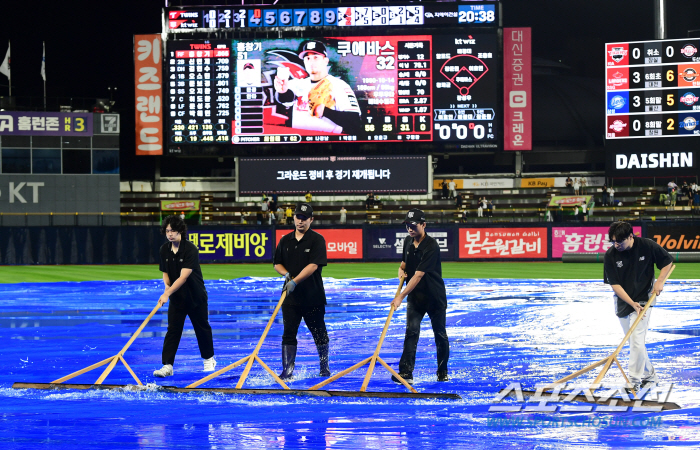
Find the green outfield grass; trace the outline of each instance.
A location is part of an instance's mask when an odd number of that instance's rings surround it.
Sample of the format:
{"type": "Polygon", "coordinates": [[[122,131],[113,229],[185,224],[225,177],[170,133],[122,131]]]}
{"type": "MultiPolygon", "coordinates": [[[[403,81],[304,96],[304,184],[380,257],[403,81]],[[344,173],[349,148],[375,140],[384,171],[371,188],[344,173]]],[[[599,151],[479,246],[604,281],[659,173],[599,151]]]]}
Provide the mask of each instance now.
{"type": "MultiPolygon", "coordinates": [[[[603,263],[522,262],[446,262],[442,264],[444,278],[507,278],[530,279],[603,279],[603,263]]],[[[60,266],[0,266],[0,283],[119,280],[141,280],[161,278],[157,265],[62,265],[60,266]]],[[[398,263],[331,263],[323,269],[323,276],[337,278],[355,278],[366,277],[393,278],[397,276],[398,263]]],[[[255,277],[266,277],[277,276],[271,264],[202,264],[204,279],[230,279],[250,276],[255,277]]],[[[673,274],[672,279],[700,279],[700,263],[679,263],[673,274]]]]}

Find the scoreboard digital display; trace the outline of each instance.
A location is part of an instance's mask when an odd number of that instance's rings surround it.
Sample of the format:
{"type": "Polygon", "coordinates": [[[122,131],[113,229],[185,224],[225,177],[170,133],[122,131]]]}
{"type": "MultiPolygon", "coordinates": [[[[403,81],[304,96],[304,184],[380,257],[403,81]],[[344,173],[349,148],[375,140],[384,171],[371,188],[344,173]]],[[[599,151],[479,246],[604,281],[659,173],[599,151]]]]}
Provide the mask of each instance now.
{"type": "Polygon", "coordinates": [[[683,137],[700,135],[700,39],[680,39],[606,44],[606,139],[620,139],[654,137],[683,137]]]}
{"type": "Polygon", "coordinates": [[[465,27],[463,32],[450,30],[450,34],[423,34],[288,38],[271,39],[260,37],[202,40],[169,40],[164,63],[167,82],[165,107],[168,118],[167,139],[170,144],[283,144],[349,142],[412,142],[431,141],[477,143],[483,148],[497,148],[500,115],[498,81],[500,54],[496,29],[473,29],[465,27]]]}
{"type": "Polygon", "coordinates": [[[495,3],[451,4],[401,4],[392,1],[393,5],[341,6],[319,8],[275,6],[259,7],[205,7],[168,8],[164,10],[167,33],[184,33],[256,28],[327,27],[413,26],[418,25],[440,26],[459,24],[498,24],[497,7],[495,3]]]}

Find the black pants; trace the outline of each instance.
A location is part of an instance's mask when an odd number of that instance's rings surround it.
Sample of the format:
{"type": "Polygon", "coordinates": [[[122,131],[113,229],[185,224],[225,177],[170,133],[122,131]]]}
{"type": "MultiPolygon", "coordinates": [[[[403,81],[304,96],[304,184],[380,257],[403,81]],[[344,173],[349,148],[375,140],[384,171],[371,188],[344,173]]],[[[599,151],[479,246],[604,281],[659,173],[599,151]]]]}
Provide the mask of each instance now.
{"type": "Polygon", "coordinates": [[[324,345],[328,344],[329,340],[324,318],[325,314],[325,305],[322,304],[310,307],[283,303],[282,308],[284,328],[282,340],[282,345],[297,345],[297,341],[296,337],[301,320],[303,319],[307,327],[312,334],[316,346],[324,345]]]}
{"type": "Polygon", "coordinates": [[[196,335],[201,357],[205,359],[208,359],[214,356],[213,340],[211,327],[208,321],[208,304],[206,301],[196,306],[182,306],[171,303],[168,308],[168,327],[163,346],[162,355],[162,363],[173,365],[182,334],[186,317],[189,316],[196,335]]]}
{"type": "Polygon", "coordinates": [[[406,374],[412,374],[415,364],[417,346],[420,334],[420,328],[421,322],[426,313],[429,315],[435,339],[437,351],[437,372],[447,372],[449,356],[449,343],[446,331],[446,309],[433,309],[429,310],[423,309],[411,303],[407,303],[407,321],[403,353],[400,360],[399,367],[399,373],[406,374]]]}

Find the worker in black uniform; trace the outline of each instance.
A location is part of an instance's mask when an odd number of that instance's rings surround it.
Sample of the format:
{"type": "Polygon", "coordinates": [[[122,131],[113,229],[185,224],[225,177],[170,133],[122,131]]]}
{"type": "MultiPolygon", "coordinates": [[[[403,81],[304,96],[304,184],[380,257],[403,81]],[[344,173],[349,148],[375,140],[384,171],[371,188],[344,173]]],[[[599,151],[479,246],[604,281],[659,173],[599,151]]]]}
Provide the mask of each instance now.
{"type": "MultiPolygon", "coordinates": [[[[397,310],[404,298],[408,297],[407,306],[407,321],[403,352],[399,364],[399,375],[409,383],[413,384],[413,373],[421,322],[426,313],[429,315],[434,333],[437,351],[437,381],[448,381],[449,340],[446,331],[446,312],[447,304],[445,284],[442,278],[440,251],[437,241],[425,232],[426,224],[424,212],[418,209],[411,209],[407,214],[404,222],[409,235],[404,241],[402,261],[397,276],[406,278],[407,286],[392,300],[392,304],[397,310]]],[[[397,378],[392,375],[392,381],[399,382],[397,378]]]]}
{"type": "Polygon", "coordinates": [[[325,292],[322,279],[322,267],[327,265],[326,243],[324,237],[310,229],[313,219],[313,209],[309,203],[301,203],[296,208],[294,214],[294,231],[282,237],[276,249],[274,260],[274,268],[281,275],[285,276],[286,281],[284,289],[288,292],[282,307],[284,327],[282,342],[282,360],[283,370],[279,377],[283,380],[291,380],[293,375],[297,346],[296,336],[302,318],[312,334],[318,352],[320,363],[320,376],[330,376],[328,353],[329,349],[329,340],[324,318],[326,301],[325,292]]]}
{"type": "MultiPolygon", "coordinates": [[[[655,293],[658,297],[663,290],[666,278],[672,267],[673,259],[666,250],[653,240],[634,236],[632,226],[626,222],[614,222],[609,229],[609,239],[613,245],[607,250],[604,259],[604,282],[613,288],[615,303],[615,310],[625,334],[629,331],[649,299],[655,293]],[[660,270],[659,278],[655,280],[654,265],[660,270]]],[[[641,388],[654,387],[658,381],[658,377],[647,353],[645,339],[653,304],[629,337],[630,353],[628,365],[628,374],[632,389],[637,391],[641,388]]]]}
{"type": "Polygon", "coordinates": [[[201,356],[204,360],[204,372],[214,372],[216,364],[214,354],[212,330],[208,320],[208,296],[204,283],[199,261],[199,252],[197,247],[185,238],[188,228],[180,216],[172,215],[164,219],[161,228],[162,234],[166,235],[168,242],[160,247],[160,269],[163,274],[165,290],[159,299],[161,307],[170,299],[168,311],[168,326],[162,350],[162,368],[152,372],[155,377],[173,376],[173,364],[182,334],[186,317],[189,316],[195,332],[201,356]]]}

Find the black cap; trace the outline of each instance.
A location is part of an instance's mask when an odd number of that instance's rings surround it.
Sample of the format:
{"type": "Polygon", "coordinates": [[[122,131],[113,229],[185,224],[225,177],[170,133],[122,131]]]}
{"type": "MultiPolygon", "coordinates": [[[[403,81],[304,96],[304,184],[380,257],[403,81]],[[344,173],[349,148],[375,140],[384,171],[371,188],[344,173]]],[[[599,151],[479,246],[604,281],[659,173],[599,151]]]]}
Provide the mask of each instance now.
{"type": "Polygon", "coordinates": [[[312,206],[308,203],[301,203],[296,206],[296,208],[294,212],[295,215],[302,215],[307,217],[312,217],[313,215],[313,210],[312,206]]]}
{"type": "Polygon", "coordinates": [[[421,223],[426,221],[424,212],[419,209],[415,208],[408,211],[405,218],[404,223],[421,223]]]}
{"type": "Polygon", "coordinates": [[[321,54],[328,57],[327,51],[325,46],[322,42],[314,40],[310,40],[305,42],[299,49],[299,57],[303,58],[305,54],[310,52],[315,53],[321,54]]]}

